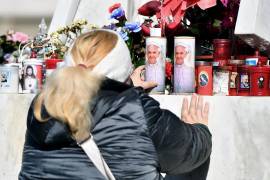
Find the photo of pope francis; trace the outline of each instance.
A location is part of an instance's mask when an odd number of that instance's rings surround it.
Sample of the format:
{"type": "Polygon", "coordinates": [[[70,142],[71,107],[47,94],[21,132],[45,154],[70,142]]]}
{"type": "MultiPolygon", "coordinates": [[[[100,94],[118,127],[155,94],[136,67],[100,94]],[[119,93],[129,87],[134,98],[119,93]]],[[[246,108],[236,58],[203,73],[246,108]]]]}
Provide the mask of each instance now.
{"type": "Polygon", "coordinates": [[[194,83],[195,79],[194,68],[188,65],[186,61],[192,61],[188,58],[190,58],[189,54],[191,53],[188,45],[181,43],[177,43],[174,50],[174,92],[177,93],[190,93],[194,92],[194,83]]]}
{"type": "Polygon", "coordinates": [[[145,76],[145,80],[148,81],[152,81],[157,83],[159,85],[153,89],[153,92],[163,92],[165,88],[165,62],[163,58],[162,57],[162,48],[156,43],[155,45],[154,43],[152,44],[147,45],[146,50],[146,65],[145,70],[146,68],[145,76]]]}

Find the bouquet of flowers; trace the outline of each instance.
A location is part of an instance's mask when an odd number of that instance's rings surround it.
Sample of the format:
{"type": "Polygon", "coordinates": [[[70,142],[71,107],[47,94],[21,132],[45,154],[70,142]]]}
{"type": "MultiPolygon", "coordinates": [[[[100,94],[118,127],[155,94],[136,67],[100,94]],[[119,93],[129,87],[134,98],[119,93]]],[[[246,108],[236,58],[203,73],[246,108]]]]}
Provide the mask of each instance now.
{"type": "Polygon", "coordinates": [[[169,49],[173,49],[173,45],[172,41],[174,36],[192,36],[196,37],[196,43],[200,45],[199,54],[212,54],[212,40],[216,38],[225,38],[234,39],[233,34],[239,8],[240,0],[165,0],[161,1],[157,0],[153,0],[148,2],[143,5],[138,9],[138,13],[143,16],[147,17],[141,26],[142,30],[145,35],[151,34],[149,28],[154,27],[160,27],[162,30],[162,34],[167,37],[168,41],[168,45],[169,55],[173,53],[169,49]]]}
{"type": "MultiPolygon", "coordinates": [[[[110,15],[110,23],[100,28],[102,28],[114,30],[119,33],[126,42],[131,54],[132,61],[135,67],[144,64],[145,60],[145,37],[150,35],[149,27],[158,27],[162,29],[162,35],[167,37],[168,41],[168,55],[172,60],[173,48],[173,37],[179,35],[190,36],[194,36],[198,39],[200,46],[205,46],[208,52],[207,53],[211,53],[211,44],[213,38],[219,38],[220,33],[224,34],[224,31],[230,30],[230,32],[233,32],[240,0],[165,0],[161,1],[157,0],[152,0],[141,6],[138,10],[139,15],[146,17],[142,23],[136,22],[128,22],[123,8],[120,3],[114,4],[108,8],[110,15]],[[203,44],[200,43],[202,39],[203,44]]],[[[48,43],[49,54],[56,53],[62,58],[77,36],[92,29],[97,28],[94,24],[90,24],[85,20],[79,20],[74,22],[70,25],[59,29],[50,35],[50,40],[48,43]]],[[[172,69],[172,65],[171,61],[166,61],[166,76],[167,82],[171,81],[172,69]]],[[[221,38],[229,38],[228,33],[221,38]]],[[[198,51],[203,51],[203,48],[198,51]]]]}
{"type": "Polygon", "coordinates": [[[6,33],[8,34],[2,35],[0,37],[0,64],[5,63],[12,63],[16,62],[18,57],[19,57],[19,48],[27,43],[29,39],[29,36],[21,32],[15,32],[12,30],[11,30],[6,33]]]}
{"type": "Polygon", "coordinates": [[[63,58],[66,52],[72,44],[75,39],[81,34],[91,30],[97,28],[96,26],[92,24],[88,24],[87,20],[82,19],[80,20],[74,21],[72,24],[64,27],[59,28],[57,31],[50,34],[50,39],[48,43],[48,45],[46,49],[46,52],[48,55],[49,56],[53,54],[57,54],[58,56],[58,58],[63,58]]]}
{"type": "Polygon", "coordinates": [[[113,30],[119,33],[121,36],[126,42],[131,54],[132,62],[134,65],[136,67],[140,65],[144,64],[145,48],[144,49],[145,43],[145,38],[142,33],[141,30],[141,24],[138,22],[128,22],[125,15],[125,12],[122,7],[120,3],[117,3],[109,7],[110,17],[111,22],[110,24],[103,27],[104,28],[113,30]]]}

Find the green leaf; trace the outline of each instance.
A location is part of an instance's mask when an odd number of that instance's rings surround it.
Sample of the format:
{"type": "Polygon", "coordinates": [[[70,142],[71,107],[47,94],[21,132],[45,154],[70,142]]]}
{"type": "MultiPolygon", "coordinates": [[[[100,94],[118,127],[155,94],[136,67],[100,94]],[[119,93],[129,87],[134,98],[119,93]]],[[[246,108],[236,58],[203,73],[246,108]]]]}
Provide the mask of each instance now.
{"type": "Polygon", "coordinates": [[[199,35],[200,34],[200,30],[197,28],[191,28],[191,32],[196,35],[199,35]]]}
{"type": "Polygon", "coordinates": [[[214,25],[212,26],[217,28],[221,26],[222,21],[221,21],[217,19],[215,19],[212,25],[214,25]]]}

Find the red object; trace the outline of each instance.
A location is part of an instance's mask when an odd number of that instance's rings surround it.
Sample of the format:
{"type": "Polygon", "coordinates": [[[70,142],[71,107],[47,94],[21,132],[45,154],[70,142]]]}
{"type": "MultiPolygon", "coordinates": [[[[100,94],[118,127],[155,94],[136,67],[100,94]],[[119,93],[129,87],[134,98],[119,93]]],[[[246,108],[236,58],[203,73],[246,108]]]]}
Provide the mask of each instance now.
{"type": "Polygon", "coordinates": [[[60,59],[47,59],[46,62],[46,69],[56,69],[57,68],[57,64],[58,62],[62,62],[64,60],[60,59]]]}
{"type": "Polygon", "coordinates": [[[38,80],[38,86],[40,90],[42,87],[42,82],[43,84],[42,80],[43,82],[43,66],[41,65],[36,65],[36,70],[37,72],[36,76],[38,80]]]}
{"type": "Polygon", "coordinates": [[[172,35],[178,33],[179,30],[181,26],[181,21],[185,15],[185,11],[190,7],[194,6],[196,3],[200,7],[204,9],[206,9],[216,5],[216,0],[161,0],[163,1],[157,0],[153,0],[148,2],[141,6],[138,10],[138,14],[145,16],[149,16],[150,17],[156,15],[163,33],[166,32],[166,34],[168,34],[172,35]]]}
{"type": "Polygon", "coordinates": [[[166,61],[165,71],[166,77],[170,80],[171,80],[172,74],[172,72],[173,66],[171,62],[166,61]]]}
{"type": "Polygon", "coordinates": [[[113,5],[109,7],[109,13],[112,13],[113,11],[114,10],[122,6],[121,5],[120,3],[117,3],[113,4],[113,5]]]}
{"type": "Polygon", "coordinates": [[[249,96],[250,94],[250,85],[249,68],[251,66],[244,65],[242,66],[238,66],[237,69],[238,74],[237,79],[237,95],[240,96],[249,96]]]}
{"type": "Polygon", "coordinates": [[[211,63],[208,62],[198,61],[196,63],[195,77],[196,81],[196,85],[197,93],[201,95],[208,95],[212,96],[213,94],[213,75],[212,77],[213,69],[211,63]]]}
{"type": "Polygon", "coordinates": [[[258,62],[262,64],[263,65],[267,65],[268,59],[268,57],[263,56],[259,56],[258,62]]]}
{"type": "Polygon", "coordinates": [[[27,72],[26,72],[28,67],[31,66],[33,69],[33,73],[36,77],[36,78],[38,81],[38,89],[41,89],[42,88],[43,74],[43,65],[42,61],[34,59],[32,59],[24,61],[24,73],[26,76],[27,72]]]}
{"type": "MultiPolygon", "coordinates": [[[[169,23],[167,18],[170,17],[172,17],[173,21],[177,24],[179,24],[181,21],[184,15],[185,9],[182,8],[182,4],[185,2],[182,0],[164,0],[164,1],[161,7],[161,18],[162,22],[169,23]]],[[[185,4],[186,6],[186,3],[185,4]]]]}
{"type": "Polygon", "coordinates": [[[198,2],[199,1],[201,0],[186,0],[186,8],[188,8],[192,6],[198,2]]]}
{"type": "Polygon", "coordinates": [[[237,75],[238,77],[237,67],[245,64],[245,61],[243,60],[229,60],[229,65],[232,67],[230,75],[229,90],[229,95],[232,96],[237,96],[237,75]]]}
{"type": "Polygon", "coordinates": [[[162,2],[158,1],[153,0],[153,1],[148,2],[141,6],[138,10],[138,14],[145,16],[152,16],[161,11],[160,10],[161,3],[162,2]]]}
{"type": "Polygon", "coordinates": [[[250,95],[253,96],[269,96],[270,94],[269,84],[270,68],[269,66],[254,66],[249,68],[250,76],[250,95]]]}
{"type": "Polygon", "coordinates": [[[204,10],[211,7],[215,6],[217,4],[216,1],[217,0],[201,0],[196,4],[203,10],[204,10]]]}
{"type": "Polygon", "coordinates": [[[177,26],[178,26],[181,24],[174,22],[167,24],[166,27],[167,28],[170,30],[173,30],[177,28],[177,26]]]}
{"type": "Polygon", "coordinates": [[[213,57],[215,62],[219,62],[219,66],[223,66],[227,65],[228,60],[230,59],[231,53],[231,41],[228,39],[214,39],[213,44],[214,50],[213,57]]]}
{"type": "Polygon", "coordinates": [[[36,58],[37,56],[36,52],[34,51],[32,51],[31,54],[30,58],[36,58]]]}
{"type": "Polygon", "coordinates": [[[52,59],[58,59],[58,54],[56,53],[52,53],[51,58],[52,59]]]}
{"type": "Polygon", "coordinates": [[[268,57],[264,56],[260,56],[260,55],[259,51],[255,51],[254,55],[240,55],[239,54],[238,59],[242,59],[244,60],[250,58],[258,58],[258,63],[260,63],[262,65],[267,65],[268,61],[268,57]]]}
{"type": "Polygon", "coordinates": [[[145,35],[143,36],[150,36],[150,26],[149,26],[146,24],[142,24],[141,26],[143,34],[145,35]]]}

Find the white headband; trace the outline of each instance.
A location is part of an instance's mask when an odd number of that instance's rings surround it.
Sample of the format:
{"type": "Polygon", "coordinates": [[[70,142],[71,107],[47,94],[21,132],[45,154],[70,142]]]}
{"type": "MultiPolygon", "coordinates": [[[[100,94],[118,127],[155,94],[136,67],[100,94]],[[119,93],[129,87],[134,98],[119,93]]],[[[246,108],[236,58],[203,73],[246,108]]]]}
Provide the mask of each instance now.
{"type": "MultiPolygon", "coordinates": [[[[122,38],[117,32],[110,30],[103,29],[93,30],[95,31],[101,31],[99,30],[110,32],[116,35],[117,35],[118,39],[116,44],[114,48],[94,67],[92,71],[98,74],[104,75],[109,78],[122,82],[125,82],[131,74],[133,70],[133,66],[132,64],[129,50],[126,44],[122,38]]],[[[75,64],[69,51],[65,57],[65,66],[75,66],[75,64]]]]}

